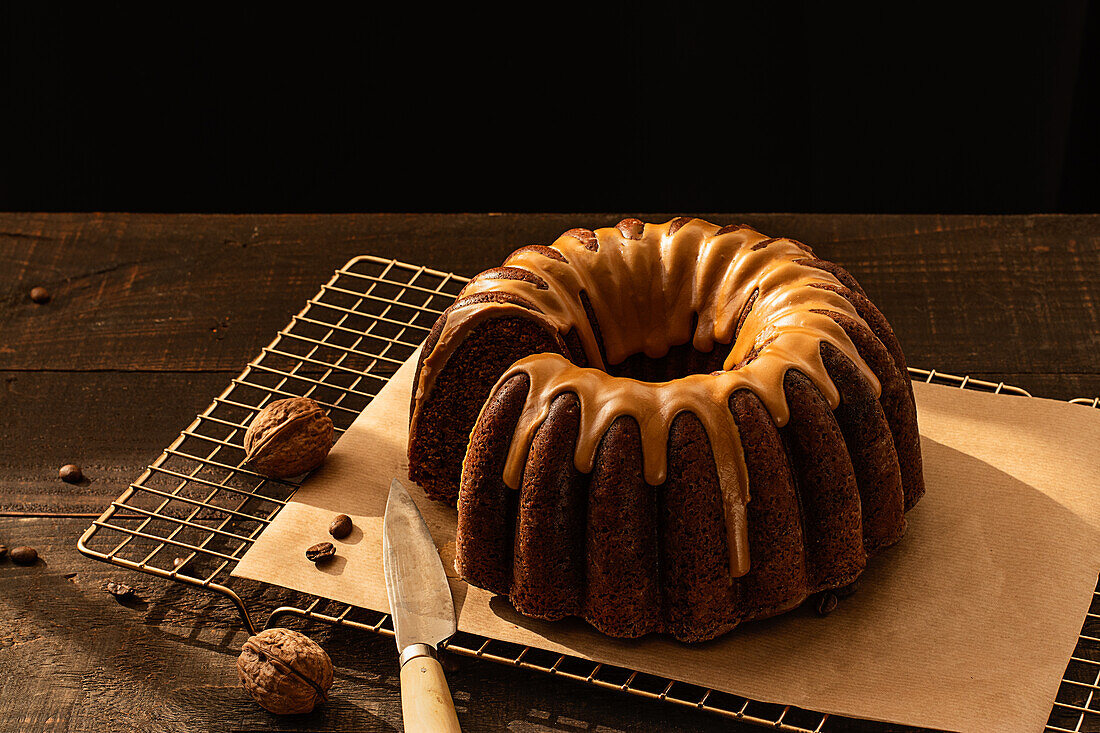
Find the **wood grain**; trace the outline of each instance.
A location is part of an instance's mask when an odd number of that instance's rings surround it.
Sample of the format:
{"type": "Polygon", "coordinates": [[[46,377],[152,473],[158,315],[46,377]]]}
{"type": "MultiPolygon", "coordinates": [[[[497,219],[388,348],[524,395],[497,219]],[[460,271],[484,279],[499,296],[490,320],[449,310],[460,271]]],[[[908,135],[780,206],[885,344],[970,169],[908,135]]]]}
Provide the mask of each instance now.
{"type": "MultiPolygon", "coordinates": [[[[674,214],[622,214],[225,216],[93,214],[0,214],[0,512],[96,513],[116,497],[338,268],[358,253],[394,257],[469,276],[496,264],[517,245],[550,241],[571,226],[609,226],[628,215],[655,222],[674,214]],[[58,466],[81,463],[91,481],[72,487],[55,478],[58,466]],[[51,290],[51,302],[37,306],[27,295],[38,284],[51,290]]],[[[391,640],[314,625],[307,628],[336,660],[338,695],[312,715],[280,720],[257,708],[237,686],[233,662],[244,636],[232,605],[203,591],[96,563],[79,555],[74,546],[88,519],[0,518],[0,544],[34,544],[45,560],[31,569],[0,563],[0,730],[394,730],[400,727],[396,652],[391,640]],[[141,602],[122,606],[101,589],[110,577],[137,587],[141,602]]],[[[1039,395],[1062,399],[1100,395],[1100,216],[895,216],[764,214],[704,214],[717,223],[746,222],[768,233],[795,237],[850,269],[892,322],[911,364],[1019,385],[1039,395]]],[[[540,674],[466,661],[448,674],[464,730],[755,730],[707,714],[594,689],[540,674]]],[[[251,607],[270,609],[293,598],[284,590],[243,584],[235,588],[251,607]]]]}
{"type": "MultiPolygon", "coordinates": [[[[401,716],[397,650],[392,639],[323,625],[299,626],[329,652],[337,669],[330,700],[307,716],[275,717],[257,707],[238,685],[235,660],[246,637],[233,606],[223,598],[175,583],[104,565],[79,555],[74,544],[88,520],[0,518],[0,542],[34,544],[43,560],[28,569],[0,563],[0,660],[5,680],[0,687],[0,730],[53,731],[211,730],[224,731],[400,731],[401,716]],[[103,589],[111,578],[131,585],[139,599],[122,604],[103,589]]],[[[707,731],[754,730],[705,713],[678,708],[609,691],[584,688],[568,680],[464,658],[449,659],[448,679],[463,730],[592,731],[676,730],[707,731]]],[[[272,608],[297,599],[291,592],[236,580],[233,587],[250,606],[272,608]]]]}
{"type": "MultiPolygon", "coordinates": [[[[338,267],[357,254],[399,257],[468,276],[496,264],[517,245],[550,241],[573,224],[612,225],[620,215],[594,214],[486,215],[210,216],[188,215],[45,215],[4,214],[0,216],[0,260],[10,272],[0,316],[0,370],[237,371],[338,267]],[[41,307],[26,296],[35,284],[50,288],[54,300],[41,307]]],[[[1100,341],[1100,216],[920,216],[705,214],[716,222],[747,222],[766,232],[797,238],[850,269],[893,324],[911,362],[957,373],[982,371],[1029,382],[1029,375],[1065,375],[1065,388],[1045,394],[1056,399],[1082,395],[1071,390],[1097,391],[1095,354],[1100,341]]],[[[1036,384],[1056,389],[1055,380],[1043,376],[1036,384]]],[[[668,214],[636,214],[649,220],[663,220],[668,214]]]]}
{"type": "Polygon", "coordinates": [[[136,372],[6,371],[0,398],[0,478],[0,511],[73,512],[99,512],[129,484],[225,386],[231,375],[227,372],[136,372]],[[66,463],[81,464],[86,479],[76,486],[61,482],[56,471],[66,463]]]}

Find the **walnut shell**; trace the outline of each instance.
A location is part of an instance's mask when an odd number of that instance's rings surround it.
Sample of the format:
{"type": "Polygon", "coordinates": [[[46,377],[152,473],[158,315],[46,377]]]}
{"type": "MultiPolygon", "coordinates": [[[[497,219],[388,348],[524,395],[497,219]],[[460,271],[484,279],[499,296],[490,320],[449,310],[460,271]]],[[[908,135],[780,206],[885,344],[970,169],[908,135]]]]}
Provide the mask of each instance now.
{"type": "Polygon", "coordinates": [[[334,430],[332,421],[318,404],[309,398],[300,397],[280,400],[270,403],[254,417],[245,436],[246,462],[261,473],[274,478],[285,478],[298,475],[317,468],[324,460],[333,444],[334,430]]]}
{"type": "Polygon", "coordinates": [[[286,628],[271,628],[251,637],[246,641],[237,662],[238,673],[242,684],[254,700],[267,710],[277,715],[310,713],[318,702],[327,699],[326,694],[333,681],[333,668],[330,658],[322,648],[305,635],[286,628]]]}

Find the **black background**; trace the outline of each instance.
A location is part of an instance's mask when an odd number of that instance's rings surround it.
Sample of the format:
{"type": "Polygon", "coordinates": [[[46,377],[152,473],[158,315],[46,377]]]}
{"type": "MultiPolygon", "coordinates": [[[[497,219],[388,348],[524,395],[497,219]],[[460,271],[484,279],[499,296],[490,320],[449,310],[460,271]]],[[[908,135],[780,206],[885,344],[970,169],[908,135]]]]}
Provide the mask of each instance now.
{"type": "Polygon", "coordinates": [[[245,7],[99,3],[5,5],[0,12],[0,210],[271,212],[409,211],[745,211],[998,213],[1100,211],[1100,58],[1097,3],[1080,0],[1026,6],[890,4],[853,9],[828,3],[723,4],[721,8],[680,5],[511,5],[496,13],[455,5],[444,11],[422,3],[348,13],[301,4],[288,12],[261,5],[245,7]]]}

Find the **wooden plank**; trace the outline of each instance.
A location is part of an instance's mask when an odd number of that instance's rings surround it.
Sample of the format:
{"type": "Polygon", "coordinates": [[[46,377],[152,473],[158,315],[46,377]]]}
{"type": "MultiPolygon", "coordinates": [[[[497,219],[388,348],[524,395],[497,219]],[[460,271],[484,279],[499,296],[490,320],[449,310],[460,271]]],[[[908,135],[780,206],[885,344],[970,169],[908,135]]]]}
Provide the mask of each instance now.
{"type": "MultiPolygon", "coordinates": [[[[5,387],[0,393],[0,454],[0,511],[47,512],[99,512],[115,498],[229,382],[230,373],[1,372],[5,387]],[[57,479],[57,468],[72,461],[82,466],[88,480],[74,486],[57,479]]],[[[1069,375],[1053,373],[1006,374],[971,372],[975,378],[1007,382],[1027,389],[1036,395],[1094,396],[1099,380],[1096,374],[1069,375]]]]}
{"type": "MultiPolygon", "coordinates": [[[[392,639],[315,623],[301,627],[328,650],[338,671],[329,701],[310,715],[278,718],[261,710],[238,685],[235,660],[246,635],[230,602],[206,592],[99,563],[77,554],[74,542],[87,523],[81,520],[0,518],[0,542],[33,544],[44,560],[30,569],[0,563],[0,666],[4,671],[4,684],[0,686],[0,729],[45,731],[176,730],[306,730],[349,731],[392,730],[400,726],[397,654],[392,639]],[[130,584],[141,600],[122,604],[103,590],[107,579],[130,584]]],[[[457,657],[447,673],[462,723],[467,731],[635,730],[758,731],[705,713],[596,689],[531,671],[457,657]]],[[[243,582],[233,586],[250,605],[269,608],[295,599],[290,592],[243,582]]]]}
{"type": "MultiPolygon", "coordinates": [[[[238,370],[341,263],[359,253],[396,256],[468,275],[497,263],[517,244],[550,240],[571,224],[613,224],[618,215],[437,215],[267,216],[41,215],[5,214],[0,217],[0,260],[15,266],[0,324],[0,369],[135,370],[238,370]],[[31,303],[25,293],[37,283],[52,289],[55,299],[44,307],[31,303]]],[[[745,220],[767,232],[787,234],[815,245],[820,253],[849,267],[892,322],[912,362],[956,372],[1097,374],[1095,355],[1100,341],[1100,216],[975,217],[707,214],[716,221],[745,220]]],[[[644,217],[658,221],[668,215],[650,214],[644,217]]]]}
{"type": "Polygon", "coordinates": [[[229,382],[229,373],[9,372],[0,373],[5,383],[0,397],[0,475],[0,511],[99,512],[129,484],[229,382]],[[58,467],[68,463],[81,464],[87,480],[76,486],[62,482],[57,475],[58,467]]]}

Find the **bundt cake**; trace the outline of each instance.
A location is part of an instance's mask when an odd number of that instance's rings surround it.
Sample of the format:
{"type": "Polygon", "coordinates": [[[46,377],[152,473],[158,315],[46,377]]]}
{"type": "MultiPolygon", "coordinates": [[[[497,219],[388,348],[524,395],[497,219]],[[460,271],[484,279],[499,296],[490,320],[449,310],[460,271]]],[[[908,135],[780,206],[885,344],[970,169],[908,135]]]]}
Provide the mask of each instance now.
{"type": "Polygon", "coordinates": [[[475,276],[434,325],[424,345],[415,377],[408,448],[410,475],[432,498],[458,504],[456,569],[467,582],[508,597],[519,613],[548,620],[578,615],[606,634],[625,638],[663,631],[687,642],[711,639],[746,621],[793,609],[815,592],[849,585],[863,572],[867,557],[896,542],[906,530],[905,514],[925,492],[915,408],[903,354],[889,325],[849,273],[795,240],[769,238],[744,225],[721,227],[683,216],[659,226],[628,218],[613,228],[569,230],[550,246],[522,246],[498,267],[475,276]]]}

